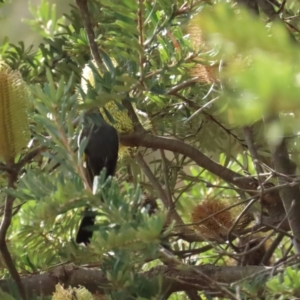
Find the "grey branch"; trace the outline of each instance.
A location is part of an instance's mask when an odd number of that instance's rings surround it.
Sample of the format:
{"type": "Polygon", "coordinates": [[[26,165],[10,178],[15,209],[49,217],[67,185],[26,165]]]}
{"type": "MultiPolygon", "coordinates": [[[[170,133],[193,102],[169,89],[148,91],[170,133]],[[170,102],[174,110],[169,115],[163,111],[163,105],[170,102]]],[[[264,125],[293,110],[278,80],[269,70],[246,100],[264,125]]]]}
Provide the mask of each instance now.
{"type": "MultiPolygon", "coordinates": [[[[162,280],[162,292],[169,294],[180,291],[204,291],[213,295],[220,294],[219,290],[213,290],[213,286],[207,283],[207,277],[216,282],[225,286],[244,279],[264,274],[266,275],[271,272],[271,268],[255,266],[239,267],[241,266],[230,266],[220,267],[209,265],[197,266],[192,268],[177,268],[173,266],[160,265],[153,268],[148,271],[141,274],[150,280],[157,278],[161,276],[162,280]]],[[[109,282],[103,273],[100,269],[79,267],[69,263],[69,265],[59,266],[51,271],[40,274],[28,276],[22,278],[22,283],[29,298],[37,296],[48,296],[54,293],[56,284],[60,283],[66,287],[77,287],[80,285],[86,287],[91,293],[104,294],[103,286],[109,287],[109,282]]],[[[0,288],[9,294],[12,282],[9,280],[0,280],[0,288]]]]}

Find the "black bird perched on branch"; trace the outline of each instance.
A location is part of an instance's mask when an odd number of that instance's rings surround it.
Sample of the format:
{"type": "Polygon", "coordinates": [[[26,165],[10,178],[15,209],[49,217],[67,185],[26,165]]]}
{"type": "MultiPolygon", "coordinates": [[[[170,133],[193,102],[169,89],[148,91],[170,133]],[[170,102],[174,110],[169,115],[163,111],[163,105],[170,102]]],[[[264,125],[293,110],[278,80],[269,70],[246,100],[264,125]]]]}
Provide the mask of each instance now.
{"type": "MultiPolygon", "coordinates": [[[[114,175],[118,157],[119,143],[118,134],[116,129],[107,123],[101,118],[101,120],[92,124],[85,124],[80,137],[81,142],[85,137],[87,140],[87,144],[84,151],[87,175],[90,186],[92,187],[94,177],[99,175],[102,169],[106,168],[106,178],[114,175]]],[[[89,244],[91,238],[94,232],[89,227],[93,226],[95,222],[95,214],[87,208],[85,214],[80,224],[76,238],[76,244],[84,243],[85,245],[89,244]]],[[[100,115],[97,112],[98,120],[100,115]]]]}

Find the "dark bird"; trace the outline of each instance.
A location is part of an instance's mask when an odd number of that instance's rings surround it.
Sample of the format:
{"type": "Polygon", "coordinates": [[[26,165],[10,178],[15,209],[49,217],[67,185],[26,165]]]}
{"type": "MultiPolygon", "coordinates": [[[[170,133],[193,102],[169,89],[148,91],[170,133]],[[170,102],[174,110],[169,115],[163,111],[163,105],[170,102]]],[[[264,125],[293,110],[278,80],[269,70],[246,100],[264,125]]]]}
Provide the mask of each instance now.
{"type": "MultiPolygon", "coordinates": [[[[106,178],[114,175],[118,158],[119,142],[118,134],[115,128],[108,124],[102,119],[100,123],[89,125],[85,124],[80,137],[81,142],[85,137],[87,140],[87,144],[84,151],[85,155],[85,159],[87,176],[90,185],[92,188],[94,177],[99,175],[102,169],[106,168],[106,178]]],[[[89,244],[93,233],[91,229],[95,222],[95,213],[87,208],[78,230],[76,238],[76,244],[84,243],[85,245],[89,244]]]]}

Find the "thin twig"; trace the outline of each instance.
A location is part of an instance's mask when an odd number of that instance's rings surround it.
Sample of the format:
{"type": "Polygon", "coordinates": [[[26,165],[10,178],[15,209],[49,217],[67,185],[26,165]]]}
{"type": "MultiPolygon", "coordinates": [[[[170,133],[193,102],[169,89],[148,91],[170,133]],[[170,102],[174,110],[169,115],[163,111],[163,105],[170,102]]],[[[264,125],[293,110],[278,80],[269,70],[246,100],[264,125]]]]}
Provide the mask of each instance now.
{"type": "Polygon", "coordinates": [[[135,159],[138,164],[141,168],[146,176],[149,180],[156,191],[158,195],[164,204],[166,208],[170,208],[170,204],[168,200],[168,198],[165,192],[147,164],[144,160],[140,152],[135,157],[135,159]]]}
{"type": "Polygon", "coordinates": [[[173,264],[177,265],[178,268],[183,267],[189,269],[204,278],[208,285],[214,289],[219,291],[223,294],[227,296],[227,299],[237,300],[237,298],[232,294],[230,290],[225,288],[221,284],[214,280],[209,276],[199,270],[193,266],[189,265],[185,265],[178,259],[169,251],[163,248],[161,249],[160,250],[160,254],[161,254],[167,259],[165,260],[169,260],[174,263],[173,264]]]}
{"type": "Polygon", "coordinates": [[[160,149],[160,151],[162,159],[162,165],[164,177],[166,193],[168,199],[169,205],[169,207],[173,207],[172,194],[170,187],[168,172],[167,160],[165,154],[164,150],[162,149],[160,149]]]}
{"type": "Polygon", "coordinates": [[[165,192],[149,167],[144,160],[140,152],[135,157],[136,161],[143,171],[156,191],[158,195],[162,201],[164,205],[168,210],[168,215],[167,217],[166,224],[170,224],[173,220],[175,221],[177,225],[181,226],[181,230],[183,230],[179,233],[190,237],[190,240],[203,240],[185,225],[180,216],[174,208],[173,204],[168,201],[168,198],[165,192]]]}
{"type": "Polygon", "coordinates": [[[76,3],[79,9],[79,10],[84,27],[87,34],[91,52],[93,58],[98,68],[102,67],[102,61],[98,47],[98,46],[95,40],[95,36],[92,23],[91,21],[91,17],[89,13],[88,6],[88,1],[86,0],[76,0],[76,3]]]}
{"type": "Polygon", "coordinates": [[[179,91],[190,86],[195,84],[195,83],[199,81],[200,76],[198,76],[190,79],[186,80],[175,86],[174,86],[167,91],[166,90],[166,95],[173,95],[177,93],[179,91]]]}
{"type": "Polygon", "coordinates": [[[185,250],[173,251],[173,254],[178,256],[182,258],[184,258],[193,255],[197,255],[201,253],[203,253],[212,249],[213,247],[214,246],[210,244],[205,246],[204,246],[200,248],[185,250]]]}
{"type": "Polygon", "coordinates": [[[191,121],[192,119],[206,108],[213,104],[215,101],[219,99],[219,96],[216,97],[209,101],[193,113],[184,123],[187,123],[191,121]]]}
{"type": "MultiPolygon", "coordinates": [[[[172,200],[172,193],[170,188],[168,172],[167,159],[165,155],[165,153],[163,149],[160,149],[160,152],[162,160],[162,166],[164,178],[166,194],[167,199],[169,204],[168,203],[168,207],[174,207],[174,204],[172,200]]],[[[156,135],[156,131],[154,127],[153,126],[153,131],[156,135]]]]}
{"type": "MultiPolygon", "coordinates": [[[[13,260],[8,249],[6,242],[6,235],[9,228],[11,224],[12,218],[13,202],[14,204],[15,197],[9,194],[8,194],[5,201],[4,215],[2,221],[0,228],[0,251],[10,274],[14,280],[17,286],[20,295],[23,300],[27,299],[26,293],[20,277],[16,268],[13,260]]],[[[18,173],[15,168],[15,172],[7,173],[8,181],[8,188],[14,188],[15,183],[18,177],[18,173]]]]}
{"type": "Polygon", "coordinates": [[[244,126],[246,127],[243,127],[243,131],[245,139],[247,145],[251,156],[252,156],[258,177],[258,181],[259,179],[259,175],[264,172],[260,164],[259,163],[259,157],[256,149],[254,143],[253,139],[253,135],[252,128],[248,126],[244,126]]]}
{"type": "Polygon", "coordinates": [[[47,147],[42,145],[32,150],[25,155],[15,166],[15,168],[19,171],[27,164],[32,161],[32,159],[36,157],[39,154],[47,149],[47,147]]]}
{"type": "Polygon", "coordinates": [[[285,235],[281,233],[279,233],[276,238],[273,242],[271,246],[269,247],[264,255],[261,260],[261,264],[265,265],[268,261],[269,262],[273,254],[277,248],[284,237],[285,235]]]}
{"type": "Polygon", "coordinates": [[[277,10],[277,14],[279,14],[283,12],[285,8],[286,2],[286,0],[283,0],[280,6],[278,12],[277,10]]]}
{"type": "MultiPolygon", "coordinates": [[[[260,203],[262,199],[264,191],[264,186],[262,183],[262,179],[260,175],[262,172],[263,174],[263,169],[259,162],[260,160],[258,155],[257,150],[254,144],[252,128],[249,126],[245,126],[244,128],[243,126],[243,131],[246,143],[254,164],[257,176],[258,183],[260,187],[261,194],[260,195],[260,203]]],[[[264,206],[260,205],[260,223],[262,222],[263,212],[263,207],[264,206]]]]}
{"type": "Polygon", "coordinates": [[[144,74],[144,63],[145,59],[144,54],[144,44],[143,25],[143,0],[138,0],[138,10],[137,14],[138,20],[137,19],[138,24],[139,40],[140,48],[141,46],[139,53],[139,62],[140,82],[143,86],[144,74]]]}

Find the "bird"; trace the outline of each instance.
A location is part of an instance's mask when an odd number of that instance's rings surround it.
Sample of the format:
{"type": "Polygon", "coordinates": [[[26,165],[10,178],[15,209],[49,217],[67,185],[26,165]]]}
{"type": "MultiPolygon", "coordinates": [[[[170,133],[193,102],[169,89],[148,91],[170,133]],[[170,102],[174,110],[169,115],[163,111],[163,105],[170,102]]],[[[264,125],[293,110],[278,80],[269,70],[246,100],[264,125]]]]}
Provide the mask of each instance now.
{"type": "MultiPolygon", "coordinates": [[[[90,187],[92,188],[94,177],[99,175],[104,168],[106,169],[106,179],[110,176],[114,176],[118,159],[119,143],[118,131],[112,126],[108,124],[102,117],[99,122],[85,122],[80,136],[80,141],[87,138],[87,143],[84,151],[86,174],[90,187]]],[[[79,226],[76,237],[76,243],[88,245],[89,244],[93,234],[91,228],[95,223],[95,213],[88,208],[86,208],[84,215],[79,226]]]]}

